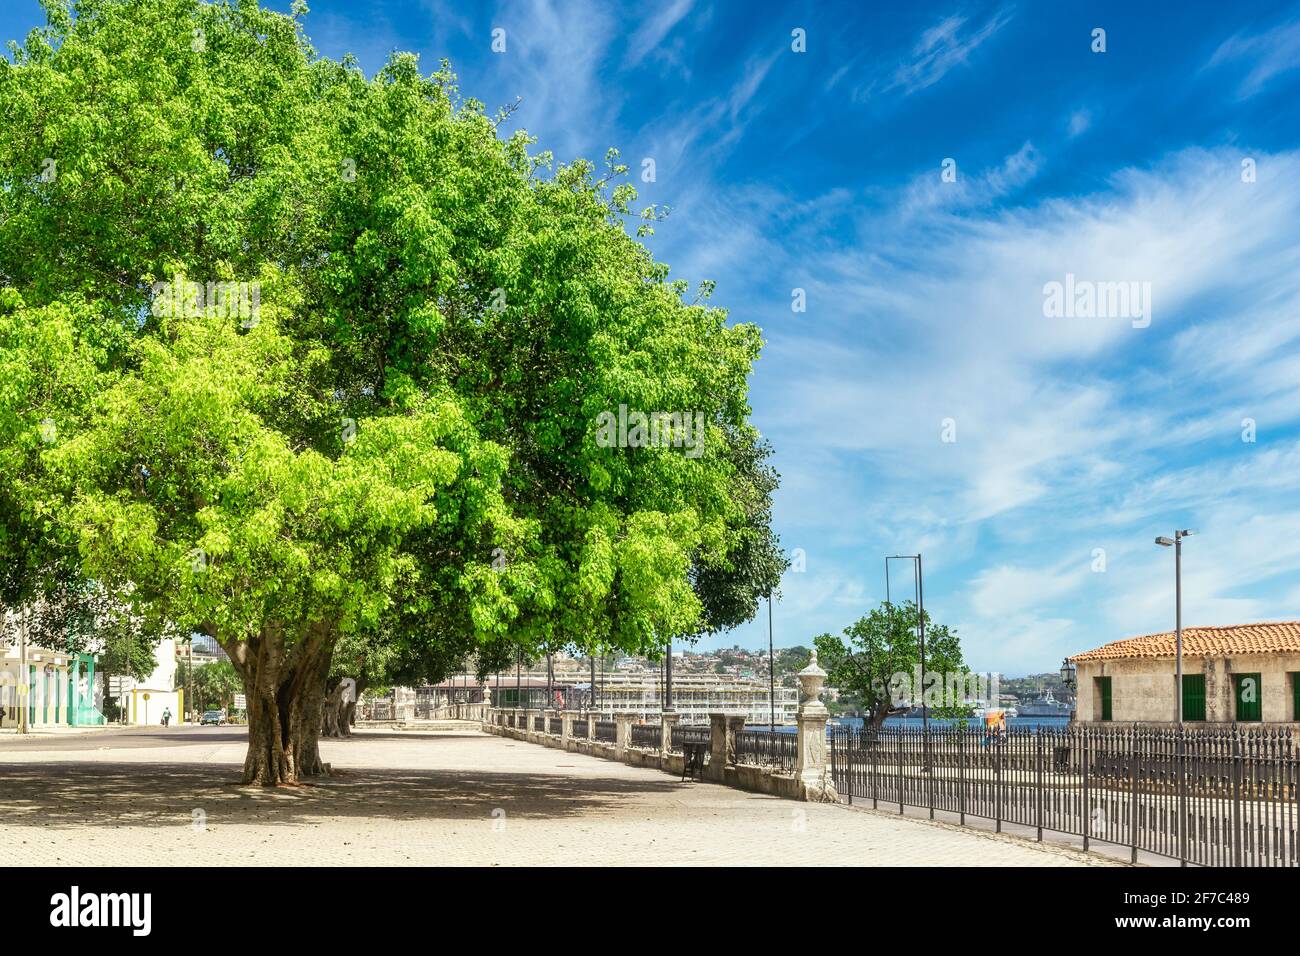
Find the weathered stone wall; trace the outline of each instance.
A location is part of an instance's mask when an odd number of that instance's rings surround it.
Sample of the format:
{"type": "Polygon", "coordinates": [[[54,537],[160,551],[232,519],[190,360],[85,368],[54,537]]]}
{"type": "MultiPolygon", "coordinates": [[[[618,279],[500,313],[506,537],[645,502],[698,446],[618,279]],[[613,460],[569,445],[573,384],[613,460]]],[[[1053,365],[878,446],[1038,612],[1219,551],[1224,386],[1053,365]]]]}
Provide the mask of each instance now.
{"type": "MultiPolygon", "coordinates": [[[[558,736],[504,726],[504,712],[496,711],[484,722],[482,728],[485,732],[550,747],[659,770],[681,777],[684,769],[684,757],[681,753],[665,752],[566,736],[558,736]]],[[[796,800],[825,799],[822,792],[811,793],[797,774],[757,766],[729,764],[725,756],[717,761],[712,754],[704,778],[724,785],[796,800]]],[[[726,754],[728,721],[724,715],[718,715],[723,731],[717,753],[726,754]]],[[[823,724],[820,733],[826,733],[823,724]]]]}
{"type": "MultiPolygon", "coordinates": [[[[1078,686],[1077,722],[1101,721],[1101,693],[1097,678],[1108,675],[1112,681],[1112,722],[1168,723],[1176,721],[1178,704],[1175,660],[1134,658],[1095,662],[1079,662],[1077,666],[1078,686]]],[[[1233,674],[1259,673],[1261,677],[1262,718],[1265,723],[1290,723],[1300,719],[1295,712],[1292,675],[1300,671],[1300,654],[1230,655],[1211,658],[1183,658],[1184,674],[1204,673],[1206,681],[1206,723],[1230,723],[1236,720],[1233,674]]]]}

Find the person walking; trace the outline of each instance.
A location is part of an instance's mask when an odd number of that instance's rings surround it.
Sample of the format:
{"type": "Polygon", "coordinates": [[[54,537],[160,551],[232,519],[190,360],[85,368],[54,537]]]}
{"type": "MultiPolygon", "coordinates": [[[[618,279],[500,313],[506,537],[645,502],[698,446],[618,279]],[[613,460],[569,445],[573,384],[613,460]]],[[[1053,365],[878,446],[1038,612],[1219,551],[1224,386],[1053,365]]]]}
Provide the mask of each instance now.
{"type": "Polygon", "coordinates": [[[162,723],[165,728],[168,726],[171,715],[169,708],[165,708],[162,715],[162,723]]]}

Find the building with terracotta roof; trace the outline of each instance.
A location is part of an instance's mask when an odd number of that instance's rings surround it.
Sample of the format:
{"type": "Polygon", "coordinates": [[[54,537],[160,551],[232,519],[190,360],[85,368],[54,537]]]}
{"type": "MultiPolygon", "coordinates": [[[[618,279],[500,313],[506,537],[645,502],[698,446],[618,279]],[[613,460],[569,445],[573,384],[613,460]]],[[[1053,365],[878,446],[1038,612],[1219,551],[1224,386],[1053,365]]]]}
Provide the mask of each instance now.
{"type": "Polygon", "coordinates": [[[1162,723],[1177,721],[1178,693],[1182,696],[1185,723],[1291,723],[1300,721],[1300,620],[1213,627],[1183,628],[1183,688],[1177,688],[1174,631],[1164,632],[1115,641],[1070,657],[1077,669],[1078,693],[1076,720],[1080,722],[1129,722],[1162,723]]]}

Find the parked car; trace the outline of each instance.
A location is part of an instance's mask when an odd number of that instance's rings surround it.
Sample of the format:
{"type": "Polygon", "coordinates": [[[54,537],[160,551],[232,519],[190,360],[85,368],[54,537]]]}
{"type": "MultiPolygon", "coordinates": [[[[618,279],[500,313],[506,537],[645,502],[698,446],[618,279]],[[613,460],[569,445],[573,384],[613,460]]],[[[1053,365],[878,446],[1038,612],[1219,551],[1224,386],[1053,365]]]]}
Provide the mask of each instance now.
{"type": "Polygon", "coordinates": [[[209,725],[220,726],[226,724],[226,718],[223,712],[215,710],[211,710],[203,713],[199,721],[200,725],[209,725]]]}

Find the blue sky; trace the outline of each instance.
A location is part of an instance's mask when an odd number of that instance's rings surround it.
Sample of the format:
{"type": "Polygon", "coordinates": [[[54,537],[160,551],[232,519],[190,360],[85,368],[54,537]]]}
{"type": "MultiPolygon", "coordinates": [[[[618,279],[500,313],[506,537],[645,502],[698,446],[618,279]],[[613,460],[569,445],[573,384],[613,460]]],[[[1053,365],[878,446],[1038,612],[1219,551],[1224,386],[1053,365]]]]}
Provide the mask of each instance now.
{"type": "MultiPolygon", "coordinates": [[[[783,480],[775,515],[784,546],[806,554],[806,571],[788,574],[774,615],[777,644],[790,645],[847,625],[884,597],[883,554],[922,551],[928,609],[960,633],[971,666],[1016,674],[1056,668],[1064,654],[1173,625],[1173,555],[1152,540],[1181,526],[1201,529],[1184,547],[1184,621],[1189,625],[1300,618],[1300,65],[1300,6],[1293,3],[711,3],[689,0],[627,5],[570,0],[482,3],[423,0],[311,0],[306,30],[325,56],[353,52],[370,72],[394,49],[418,51],[427,69],[449,56],[466,93],[494,108],[523,98],[509,125],[529,128],[560,160],[619,147],[635,175],[653,157],[655,182],[638,182],[641,200],[672,207],[649,244],[680,278],[717,280],[714,302],[763,328],[767,347],[753,377],[754,421],[774,443],[783,480]],[[1150,282],[1152,320],[1045,316],[1043,286],[1069,274],[1093,282],[1150,282]],[[792,289],[806,290],[806,312],[792,312],[792,289]],[[491,52],[493,29],[505,29],[506,52],[491,52]],[[806,31],[806,53],[791,50],[794,29],[806,31]],[[1094,28],[1105,29],[1106,52],[1092,52],[1094,28]],[[956,161],[956,182],[942,181],[944,159],[956,161]],[[1243,182],[1242,160],[1254,161],[1255,182],[1243,182]],[[1255,421],[1255,441],[1242,441],[1246,418],[1255,421]]],[[[36,0],[5,0],[0,35],[17,38],[41,20],[36,0]]],[[[766,643],[766,613],[703,646],[766,643]]]]}

